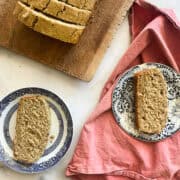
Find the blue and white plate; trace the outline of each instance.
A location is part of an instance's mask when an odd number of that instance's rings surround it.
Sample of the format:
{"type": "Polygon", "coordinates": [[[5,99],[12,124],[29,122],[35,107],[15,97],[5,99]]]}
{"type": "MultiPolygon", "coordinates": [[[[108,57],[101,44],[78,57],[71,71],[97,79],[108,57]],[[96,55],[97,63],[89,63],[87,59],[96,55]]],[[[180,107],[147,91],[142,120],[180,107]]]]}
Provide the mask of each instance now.
{"type": "Polygon", "coordinates": [[[0,103],[0,159],[5,165],[14,170],[18,172],[25,173],[38,173],[48,169],[58,163],[59,161],[64,155],[68,149],[71,143],[73,132],[73,125],[71,116],[69,111],[67,107],[63,101],[59,97],[53,93],[47,90],[38,88],[25,88],[16,91],[10,94],[3,99],[0,103]],[[50,138],[45,151],[42,157],[35,163],[30,165],[26,165],[18,162],[13,159],[12,142],[15,134],[15,130],[16,116],[18,105],[19,99],[24,96],[30,96],[36,94],[43,95],[49,104],[51,112],[51,123],[50,136],[55,138],[50,138]]]}
{"type": "Polygon", "coordinates": [[[117,122],[122,129],[130,135],[140,140],[151,142],[159,141],[166,138],[170,136],[176,132],[180,129],[180,76],[171,68],[165,65],[157,63],[147,63],[135,66],[124,73],[119,79],[113,92],[112,97],[112,107],[113,113],[117,122]],[[148,134],[139,132],[136,126],[135,119],[135,113],[134,90],[134,84],[133,77],[135,73],[144,69],[148,69],[149,68],[158,68],[162,73],[167,83],[168,93],[167,92],[168,104],[168,117],[166,126],[160,134],[148,134]]]}

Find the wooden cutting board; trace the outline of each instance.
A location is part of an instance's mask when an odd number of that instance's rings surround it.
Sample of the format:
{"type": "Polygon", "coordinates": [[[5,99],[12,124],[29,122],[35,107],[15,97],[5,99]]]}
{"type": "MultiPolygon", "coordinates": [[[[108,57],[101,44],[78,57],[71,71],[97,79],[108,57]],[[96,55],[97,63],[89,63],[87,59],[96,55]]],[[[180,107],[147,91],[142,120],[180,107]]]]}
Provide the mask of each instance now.
{"type": "Polygon", "coordinates": [[[117,25],[121,23],[123,19],[133,2],[133,0],[99,0],[94,10],[93,15],[78,44],[73,45],[56,40],[48,37],[36,32],[20,23],[13,15],[13,11],[17,0],[0,0],[0,45],[10,49],[20,54],[22,54],[36,61],[38,61],[49,66],[85,81],[90,81],[93,77],[98,66],[101,61],[106,50],[112,38],[113,33],[115,30],[117,25]]]}

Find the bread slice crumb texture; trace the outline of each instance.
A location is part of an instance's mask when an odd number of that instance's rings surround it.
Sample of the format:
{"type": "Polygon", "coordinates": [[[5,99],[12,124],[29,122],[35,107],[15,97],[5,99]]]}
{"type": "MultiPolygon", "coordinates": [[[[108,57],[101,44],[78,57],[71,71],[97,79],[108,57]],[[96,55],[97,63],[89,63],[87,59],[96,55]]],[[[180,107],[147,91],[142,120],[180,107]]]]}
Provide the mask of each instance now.
{"type": "Polygon", "coordinates": [[[85,26],[76,25],[64,22],[53,18],[43,14],[43,13],[37,11],[32,9],[26,5],[21,2],[17,2],[16,7],[14,11],[14,14],[17,16],[18,20],[25,24],[27,26],[38,32],[42,33],[43,34],[59,40],[70,43],[75,44],[79,41],[79,39],[85,28],[85,26]]]}
{"type": "Polygon", "coordinates": [[[136,90],[135,94],[136,104],[136,119],[137,125],[139,130],[143,132],[152,134],[156,133],[160,133],[162,131],[166,124],[167,118],[167,110],[168,106],[167,95],[167,85],[165,80],[160,70],[159,70],[155,68],[151,69],[147,69],[136,73],[134,77],[135,77],[136,90]]]}
{"type": "Polygon", "coordinates": [[[44,98],[43,96],[31,96],[29,97],[24,97],[20,99],[17,115],[15,131],[14,145],[13,147],[14,157],[17,161],[29,164],[36,162],[43,154],[45,149],[48,142],[50,127],[50,110],[48,104],[44,98]]]}

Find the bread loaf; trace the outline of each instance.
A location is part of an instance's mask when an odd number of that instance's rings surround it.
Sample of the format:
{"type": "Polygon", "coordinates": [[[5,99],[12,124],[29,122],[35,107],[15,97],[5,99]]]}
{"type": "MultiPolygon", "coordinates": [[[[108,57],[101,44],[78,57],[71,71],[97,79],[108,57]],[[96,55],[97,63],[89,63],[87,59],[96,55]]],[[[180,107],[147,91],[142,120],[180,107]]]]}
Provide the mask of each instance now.
{"type": "Polygon", "coordinates": [[[50,112],[49,107],[45,99],[41,96],[32,96],[30,97],[24,97],[20,99],[17,115],[15,131],[14,146],[13,145],[14,156],[16,160],[28,164],[33,163],[39,159],[43,154],[47,144],[48,140],[49,133],[50,127],[50,112]]]}
{"type": "Polygon", "coordinates": [[[166,125],[167,117],[167,110],[168,106],[167,97],[167,86],[164,78],[162,74],[158,69],[154,68],[152,69],[147,69],[136,73],[134,77],[135,77],[135,85],[136,93],[135,91],[136,107],[136,119],[137,125],[139,130],[146,133],[160,133],[165,126],[166,125]]]}
{"type": "Polygon", "coordinates": [[[27,4],[33,8],[40,10],[42,12],[52,16],[59,19],[69,22],[82,25],[86,25],[91,15],[91,11],[77,8],[60,1],[56,0],[37,0],[20,0],[23,2],[27,4]]]}
{"type": "Polygon", "coordinates": [[[27,26],[31,28],[36,31],[49,36],[60,40],[66,42],[76,44],[78,41],[85,28],[85,26],[76,25],[64,22],[53,18],[43,14],[43,13],[36,11],[26,5],[21,2],[17,2],[16,7],[14,11],[14,14],[17,16],[18,20],[25,24],[27,26]]]}

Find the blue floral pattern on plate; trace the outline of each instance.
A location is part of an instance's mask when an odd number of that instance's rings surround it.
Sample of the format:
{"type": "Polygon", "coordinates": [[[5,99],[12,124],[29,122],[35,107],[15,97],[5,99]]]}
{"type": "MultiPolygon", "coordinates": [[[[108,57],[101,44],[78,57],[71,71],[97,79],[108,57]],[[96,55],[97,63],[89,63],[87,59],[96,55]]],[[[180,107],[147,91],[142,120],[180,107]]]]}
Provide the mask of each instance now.
{"type": "Polygon", "coordinates": [[[180,129],[180,76],[171,68],[165,65],[158,63],[147,63],[135,66],[124,73],[119,79],[114,89],[112,96],[112,108],[114,116],[119,126],[127,133],[133,137],[143,141],[152,142],[159,141],[166,138],[170,136],[176,132],[180,129]],[[158,68],[162,73],[167,83],[168,93],[167,92],[168,104],[168,117],[166,126],[160,134],[148,134],[141,132],[139,132],[136,126],[135,119],[135,113],[134,90],[134,81],[133,79],[134,73],[144,69],[148,69],[149,68],[158,68]]]}

